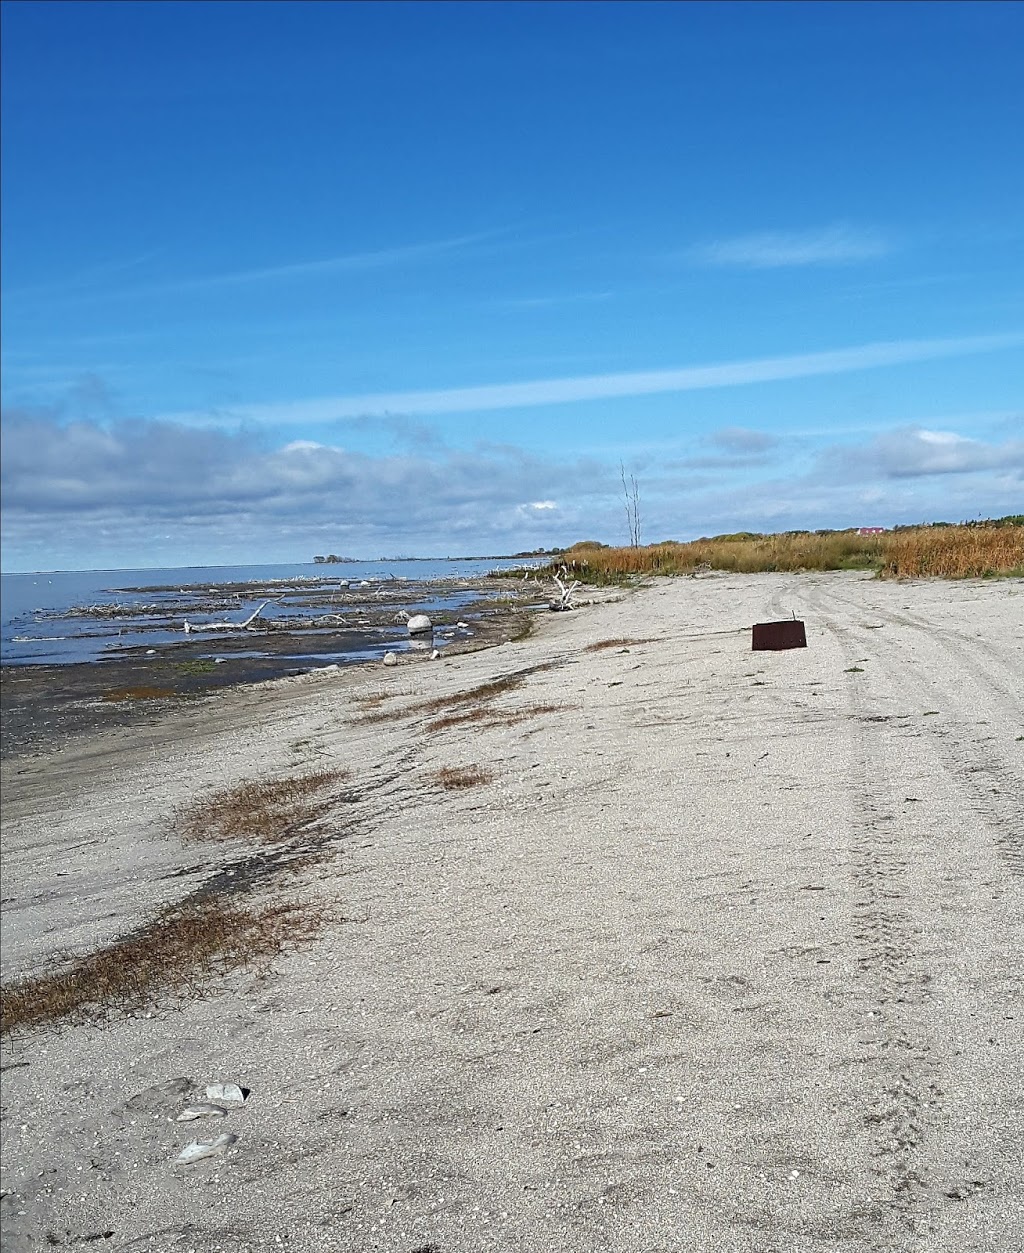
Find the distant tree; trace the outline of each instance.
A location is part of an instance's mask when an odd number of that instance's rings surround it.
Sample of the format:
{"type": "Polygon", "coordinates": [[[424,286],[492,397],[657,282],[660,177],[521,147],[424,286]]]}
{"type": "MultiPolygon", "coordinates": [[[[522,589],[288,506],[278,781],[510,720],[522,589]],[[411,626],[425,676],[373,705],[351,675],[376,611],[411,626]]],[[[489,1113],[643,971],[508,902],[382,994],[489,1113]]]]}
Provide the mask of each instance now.
{"type": "Polygon", "coordinates": [[[640,507],[638,483],[634,476],[630,475],[627,483],[624,465],[620,461],[620,473],[624,495],[624,499],[630,548],[639,548],[641,544],[641,530],[640,507]]]}

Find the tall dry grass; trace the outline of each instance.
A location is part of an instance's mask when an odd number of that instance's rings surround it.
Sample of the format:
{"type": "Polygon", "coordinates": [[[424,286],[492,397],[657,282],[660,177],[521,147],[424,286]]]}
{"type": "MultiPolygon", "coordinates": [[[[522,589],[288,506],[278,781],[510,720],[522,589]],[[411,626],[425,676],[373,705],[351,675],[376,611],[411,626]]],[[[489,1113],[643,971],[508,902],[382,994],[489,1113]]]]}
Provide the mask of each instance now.
{"type": "Polygon", "coordinates": [[[669,542],[637,548],[600,548],[589,545],[568,549],[551,567],[567,566],[575,576],[592,583],[618,583],[631,576],[692,574],[704,568],[741,573],[784,571],[847,569],[876,570],[880,577],[917,577],[929,575],[950,578],[977,577],[1024,573],[1024,525],[965,525],[916,528],[862,537],[854,531],[822,533],[790,533],[762,536],[742,535],[699,540],[688,543],[669,542]]]}
{"type": "Polygon", "coordinates": [[[949,578],[990,577],[997,575],[1024,575],[1024,526],[960,526],[944,528],[925,528],[896,532],[887,537],[880,573],[881,577],[915,577],[932,575],[949,578]]]}

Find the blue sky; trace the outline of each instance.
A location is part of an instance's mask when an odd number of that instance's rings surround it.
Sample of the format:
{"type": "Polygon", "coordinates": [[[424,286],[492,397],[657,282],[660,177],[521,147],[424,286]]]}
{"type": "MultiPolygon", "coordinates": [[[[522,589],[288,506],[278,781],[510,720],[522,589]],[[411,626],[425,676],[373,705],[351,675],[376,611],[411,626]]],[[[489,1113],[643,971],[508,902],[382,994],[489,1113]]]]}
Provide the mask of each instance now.
{"type": "Polygon", "coordinates": [[[619,465],[638,480],[645,541],[715,533],[983,517],[1024,510],[1024,96],[1022,4],[266,3],[7,3],[3,7],[3,569],[296,560],[327,550],[357,556],[499,553],[588,539],[627,541],[619,465]]]}

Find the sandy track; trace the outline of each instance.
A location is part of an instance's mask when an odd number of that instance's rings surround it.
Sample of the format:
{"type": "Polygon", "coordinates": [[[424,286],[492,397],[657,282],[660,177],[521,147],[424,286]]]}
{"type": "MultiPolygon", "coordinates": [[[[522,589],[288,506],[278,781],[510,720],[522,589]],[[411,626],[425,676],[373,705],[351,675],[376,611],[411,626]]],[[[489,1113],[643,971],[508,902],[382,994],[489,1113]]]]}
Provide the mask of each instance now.
{"type": "Polygon", "coordinates": [[[544,622],[538,637],[436,666],[412,665],[234,693],[191,719],[76,747],[53,762],[5,765],[5,971],[34,968],[63,944],[100,944],[215,871],[166,834],[169,811],[204,788],[249,775],[330,762],[353,769],[353,789],[338,810],[338,857],[300,885],[310,898],[338,903],[346,919],[311,948],[237,978],[211,998],[130,1020],[23,1039],[5,1049],[5,1250],[112,1233],[99,1246],[129,1249],[479,1250],[1000,1251],[1022,1247],[1021,887],[1024,780],[1024,590],[1020,583],[891,584],[843,574],[680,580],[544,622]],[[195,1131],[169,1121],[183,1100],[154,1098],[155,1113],[125,1108],[134,1093],[174,1077],[243,1082],[253,1095],[221,1128],[241,1137],[224,1162],[175,1169],[173,1156],[195,1131]],[[352,723],[358,696],[390,690],[396,710],[515,672],[526,677],[494,704],[505,712],[555,706],[522,722],[425,732],[422,712],[371,725],[352,723]],[[751,654],[749,624],[793,614],[808,622],[808,650],[751,654]],[[429,785],[437,767],[472,764],[495,770],[493,784],[452,795],[429,785]],[[651,642],[588,653],[586,645],[624,636],[651,642]]]}

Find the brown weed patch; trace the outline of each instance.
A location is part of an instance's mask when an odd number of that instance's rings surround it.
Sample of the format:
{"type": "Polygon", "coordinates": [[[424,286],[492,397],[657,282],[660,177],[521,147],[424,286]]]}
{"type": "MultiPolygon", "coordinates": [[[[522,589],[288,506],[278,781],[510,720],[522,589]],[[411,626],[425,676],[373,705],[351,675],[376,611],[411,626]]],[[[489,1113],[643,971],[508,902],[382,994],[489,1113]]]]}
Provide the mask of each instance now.
{"type": "Polygon", "coordinates": [[[120,702],[134,700],[161,699],[175,696],[179,694],[173,689],[142,685],[140,686],[119,688],[104,693],[102,699],[109,702],[120,702]]]}
{"type": "Polygon", "coordinates": [[[141,929],[90,955],[77,958],[58,970],[7,983],[0,991],[0,1031],[5,1033],[18,1028],[34,1028],[65,1019],[78,1020],[103,1017],[113,1011],[136,1012],[163,994],[195,994],[211,978],[276,954],[286,948],[311,938],[323,921],[322,911],[304,904],[285,903],[250,909],[227,903],[221,896],[207,900],[169,909],[141,929]]]}
{"type": "Polygon", "coordinates": [[[413,708],[415,712],[430,713],[467,704],[490,701],[501,695],[522,687],[526,678],[521,675],[510,675],[477,686],[462,692],[437,697],[420,703],[413,708]]]}
{"type": "Polygon", "coordinates": [[[447,790],[461,790],[490,783],[494,778],[494,771],[476,765],[467,767],[445,767],[439,770],[431,776],[431,780],[435,785],[447,790]]]}
{"type": "Polygon", "coordinates": [[[537,704],[513,710],[497,710],[485,707],[449,714],[431,721],[425,727],[430,733],[471,723],[479,723],[483,729],[491,729],[501,726],[511,726],[544,714],[553,713],[571,709],[576,706],[561,704],[537,704]]]}
{"type": "Polygon", "coordinates": [[[265,843],[280,841],[309,826],[327,812],[332,802],[324,793],[347,776],[347,772],[340,770],[319,770],[303,775],[277,780],[245,780],[231,788],[213,792],[180,810],[176,816],[176,829],[184,841],[255,838],[265,843]]]}
{"type": "Polygon", "coordinates": [[[597,652],[610,649],[624,648],[656,642],[653,638],[636,638],[622,637],[598,641],[586,646],[584,652],[597,652]]]}

